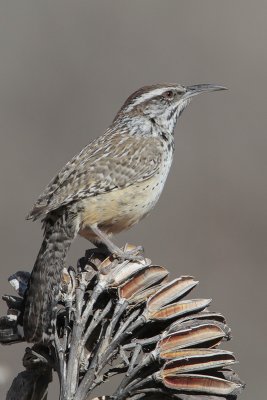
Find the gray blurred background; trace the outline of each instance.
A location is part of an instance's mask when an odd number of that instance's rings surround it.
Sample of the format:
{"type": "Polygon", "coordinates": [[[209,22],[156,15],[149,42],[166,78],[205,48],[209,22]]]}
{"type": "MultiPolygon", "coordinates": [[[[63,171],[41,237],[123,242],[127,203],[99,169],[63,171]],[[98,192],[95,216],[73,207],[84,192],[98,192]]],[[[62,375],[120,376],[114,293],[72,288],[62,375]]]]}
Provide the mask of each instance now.
{"type": "MultiPolygon", "coordinates": [[[[173,168],[158,206],[149,217],[133,229],[114,239],[121,245],[126,241],[145,246],[146,253],[156,263],[161,263],[171,269],[172,275],[191,274],[201,281],[195,295],[213,298],[213,308],[225,314],[233,332],[233,340],[230,344],[240,362],[238,370],[247,387],[241,398],[245,400],[266,398],[266,277],[267,250],[266,245],[267,187],[266,81],[267,61],[266,39],[267,33],[267,1],[231,0],[174,1],[146,0],[81,1],[59,0],[42,1],[0,0],[0,106],[1,268],[0,294],[13,292],[7,283],[8,276],[19,269],[31,269],[41,242],[41,223],[26,222],[24,218],[38,195],[53,176],[71,157],[96,136],[102,134],[127,96],[142,85],[160,82],[177,82],[186,84],[215,83],[227,86],[229,91],[200,96],[190,106],[183,115],[176,130],[176,152],[173,168]]],[[[13,376],[20,370],[24,344],[0,349],[0,398],[4,398],[13,376]]],[[[80,237],[72,247],[68,262],[73,264],[90,244],[80,237]]],[[[48,399],[57,399],[57,381],[52,388],[48,399]]],[[[5,313],[5,305],[1,303],[1,314],[5,313]]]]}

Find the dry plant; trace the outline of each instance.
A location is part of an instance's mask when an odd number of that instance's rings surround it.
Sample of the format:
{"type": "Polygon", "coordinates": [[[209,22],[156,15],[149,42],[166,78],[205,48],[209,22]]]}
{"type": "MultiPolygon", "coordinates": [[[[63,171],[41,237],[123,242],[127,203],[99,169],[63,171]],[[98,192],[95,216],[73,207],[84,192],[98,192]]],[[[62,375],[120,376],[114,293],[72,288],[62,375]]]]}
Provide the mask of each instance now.
{"type": "MultiPolygon", "coordinates": [[[[48,386],[52,379],[52,370],[58,374],[60,385],[60,400],[84,400],[88,399],[133,400],[158,399],[204,400],[235,399],[244,385],[231,368],[236,361],[232,352],[217,348],[222,341],[230,339],[230,331],[221,313],[207,311],[211,299],[183,299],[198,283],[193,277],[184,276],[168,281],[168,270],[162,266],[154,265],[147,258],[140,262],[122,261],[103,254],[97,248],[87,252],[85,257],[78,261],[77,272],[71,267],[64,270],[58,307],[57,323],[53,340],[49,343],[37,344],[26,348],[23,363],[25,370],[14,379],[7,395],[7,400],[36,400],[47,399],[48,386]],[[120,375],[120,382],[112,394],[94,398],[93,391],[98,387],[115,375],[120,375]]],[[[16,290],[19,296],[3,295],[8,307],[8,314],[0,319],[0,340],[4,345],[24,340],[19,326],[23,310],[23,299],[30,273],[20,271],[9,278],[10,283],[16,290]]]]}

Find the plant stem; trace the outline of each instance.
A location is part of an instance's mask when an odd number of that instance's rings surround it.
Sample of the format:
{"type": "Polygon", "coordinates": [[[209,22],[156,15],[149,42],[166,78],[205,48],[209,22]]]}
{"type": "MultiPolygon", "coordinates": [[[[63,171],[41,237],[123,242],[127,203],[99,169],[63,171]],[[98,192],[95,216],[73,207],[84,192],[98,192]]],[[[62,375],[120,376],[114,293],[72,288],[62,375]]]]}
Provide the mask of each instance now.
{"type": "Polygon", "coordinates": [[[90,300],[87,304],[85,309],[83,313],[81,303],[83,299],[81,295],[80,289],[78,293],[76,291],[76,300],[78,296],[79,301],[77,301],[76,308],[75,318],[73,327],[73,331],[71,339],[70,348],[70,353],[68,363],[66,389],[65,393],[64,400],[72,400],[74,396],[78,386],[79,365],[81,354],[83,349],[82,342],[81,338],[87,321],[93,309],[93,307],[98,298],[105,288],[103,285],[98,283],[95,288],[93,292],[90,300]]]}

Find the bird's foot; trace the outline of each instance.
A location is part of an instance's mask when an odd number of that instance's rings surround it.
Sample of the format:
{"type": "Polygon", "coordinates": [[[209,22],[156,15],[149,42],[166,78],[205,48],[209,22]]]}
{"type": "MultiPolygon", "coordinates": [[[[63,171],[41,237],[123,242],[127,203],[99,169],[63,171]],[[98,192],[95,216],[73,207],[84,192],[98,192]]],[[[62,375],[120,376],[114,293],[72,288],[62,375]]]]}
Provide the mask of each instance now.
{"type": "Polygon", "coordinates": [[[124,249],[123,250],[118,248],[114,251],[113,252],[114,256],[122,260],[139,261],[143,261],[144,259],[144,250],[143,246],[137,246],[133,248],[130,246],[126,245],[124,249]]]}

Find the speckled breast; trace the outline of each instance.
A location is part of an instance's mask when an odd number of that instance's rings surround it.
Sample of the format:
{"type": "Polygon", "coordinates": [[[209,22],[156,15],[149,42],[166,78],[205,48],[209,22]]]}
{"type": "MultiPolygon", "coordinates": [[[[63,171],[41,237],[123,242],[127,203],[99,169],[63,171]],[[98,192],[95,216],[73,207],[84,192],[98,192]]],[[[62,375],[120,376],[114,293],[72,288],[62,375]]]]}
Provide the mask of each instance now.
{"type": "Polygon", "coordinates": [[[159,198],[167,178],[171,165],[173,157],[173,146],[170,150],[166,142],[166,148],[163,154],[162,162],[158,170],[152,177],[141,182],[137,182],[123,189],[118,189],[83,200],[83,205],[84,211],[82,216],[82,220],[80,234],[90,240],[95,239],[95,237],[90,230],[90,225],[97,224],[99,228],[108,234],[118,233],[129,228],[138,222],[148,214],[153,209],[159,198]]]}

